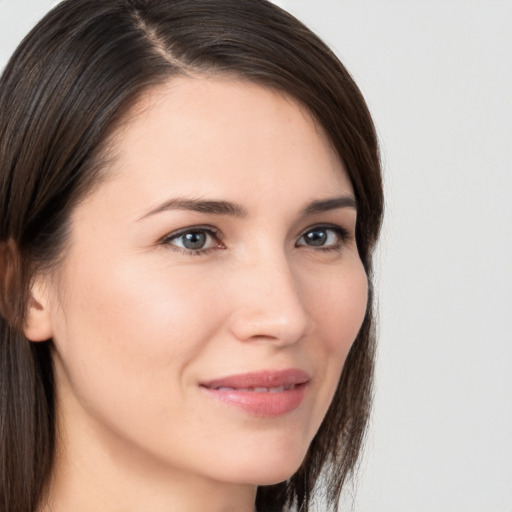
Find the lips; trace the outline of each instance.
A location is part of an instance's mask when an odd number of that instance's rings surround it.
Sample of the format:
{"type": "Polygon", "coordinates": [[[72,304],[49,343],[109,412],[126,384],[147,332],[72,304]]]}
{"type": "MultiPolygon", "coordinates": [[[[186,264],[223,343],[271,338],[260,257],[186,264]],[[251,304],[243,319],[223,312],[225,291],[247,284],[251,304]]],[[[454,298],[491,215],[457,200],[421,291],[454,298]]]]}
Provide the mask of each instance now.
{"type": "Polygon", "coordinates": [[[201,388],[212,398],[219,400],[225,404],[239,408],[253,415],[261,417],[276,417],[290,412],[298,408],[304,399],[310,376],[305,371],[297,369],[288,369],[280,371],[265,371],[229,376],[209,381],[201,384],[201,388]]]}
{"type": "Polygon", "coordinates": [[[296,384],[289,384],[289,385],[270,387],[238,388],[224,386],[213,388],[211,388],[220,391],[229,391],[250,392],[258,392],[263,393],[261,392],[277,393],[290,390],[294,388],[296,384]]]}

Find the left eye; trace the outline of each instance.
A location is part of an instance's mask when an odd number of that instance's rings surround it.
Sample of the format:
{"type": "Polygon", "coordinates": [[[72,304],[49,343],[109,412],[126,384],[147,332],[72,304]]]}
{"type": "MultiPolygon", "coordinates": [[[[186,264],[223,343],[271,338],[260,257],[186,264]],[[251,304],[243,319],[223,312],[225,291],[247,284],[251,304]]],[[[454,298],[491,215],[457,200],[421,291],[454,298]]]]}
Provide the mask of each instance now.
{"type": "Polygon", "coordinates": [[[205,229],[190,229],[188,230],[173,234],[164,239],[164,243],[183,249],[191,251],[200,251],[216,247],[218,243],[215,232],[205,229]]]}
{"type": "Polygon", "coordinates": [[[298,246],[305,246],[327,248],[338,248],[342,241],[346,240],[346,232],[342,228],[326,227],[319,226],[309,230],[300,237],[296,244],[298,246]]]}

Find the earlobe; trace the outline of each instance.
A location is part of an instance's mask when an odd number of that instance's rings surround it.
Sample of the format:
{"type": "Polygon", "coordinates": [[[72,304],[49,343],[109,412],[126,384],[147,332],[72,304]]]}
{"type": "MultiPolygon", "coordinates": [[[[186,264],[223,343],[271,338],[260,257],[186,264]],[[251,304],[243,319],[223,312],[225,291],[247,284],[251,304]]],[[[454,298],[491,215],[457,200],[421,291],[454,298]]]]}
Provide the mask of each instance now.
{"type": "Polygon", "coordinates": [[[24,327],[24,331],[25,337],[31,341],[36,342],[45,341],[53,337],[53,331],[49,306],[48,294],[43,284],[36,277],[35,281],[31,287],[30,294],[27,305],[25,322],[24,327]]]}

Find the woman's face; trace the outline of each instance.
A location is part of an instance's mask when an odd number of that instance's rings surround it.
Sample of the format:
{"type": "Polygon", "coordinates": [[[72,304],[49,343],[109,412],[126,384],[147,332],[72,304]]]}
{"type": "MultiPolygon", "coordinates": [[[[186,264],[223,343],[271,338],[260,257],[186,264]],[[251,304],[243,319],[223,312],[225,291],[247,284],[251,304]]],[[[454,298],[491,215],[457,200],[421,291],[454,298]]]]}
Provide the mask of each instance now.
{"type": "Polygon", "coordinates": [[[86,451],[92,456],[141,468],[238,484],[269,484],[284,480],[297,470],[331,402],[346,356],[361,325],[367,301],[367,281],[354,239],[356,216],[351,183],[318,124],[292,99],[257,85],[226,78],[177,78],[155,89],[140,102],[114,137],[107,179],[72,212],[69,248],[56,273],[46,283],[46,308],[53,338],[61,437],[69,452],[86,451]]]}

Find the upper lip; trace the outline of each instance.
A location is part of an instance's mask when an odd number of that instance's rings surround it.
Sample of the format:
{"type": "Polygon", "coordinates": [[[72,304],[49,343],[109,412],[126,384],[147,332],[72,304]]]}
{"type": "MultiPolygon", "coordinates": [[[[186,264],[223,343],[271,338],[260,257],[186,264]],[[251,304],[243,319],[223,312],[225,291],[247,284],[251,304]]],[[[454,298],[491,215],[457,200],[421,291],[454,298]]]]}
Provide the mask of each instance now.
{"type": "Polygon", "coordinates": [[[202,386],[209,388],[219,388],[223,387],[230,388],[248,388],[267,387],[265,388],[302,384],[308,382],[311,378],[308,373],[303,370],[292,368],[294,369],[276,370],[266,370],[228,376],[201,383],[202,386]]]}

